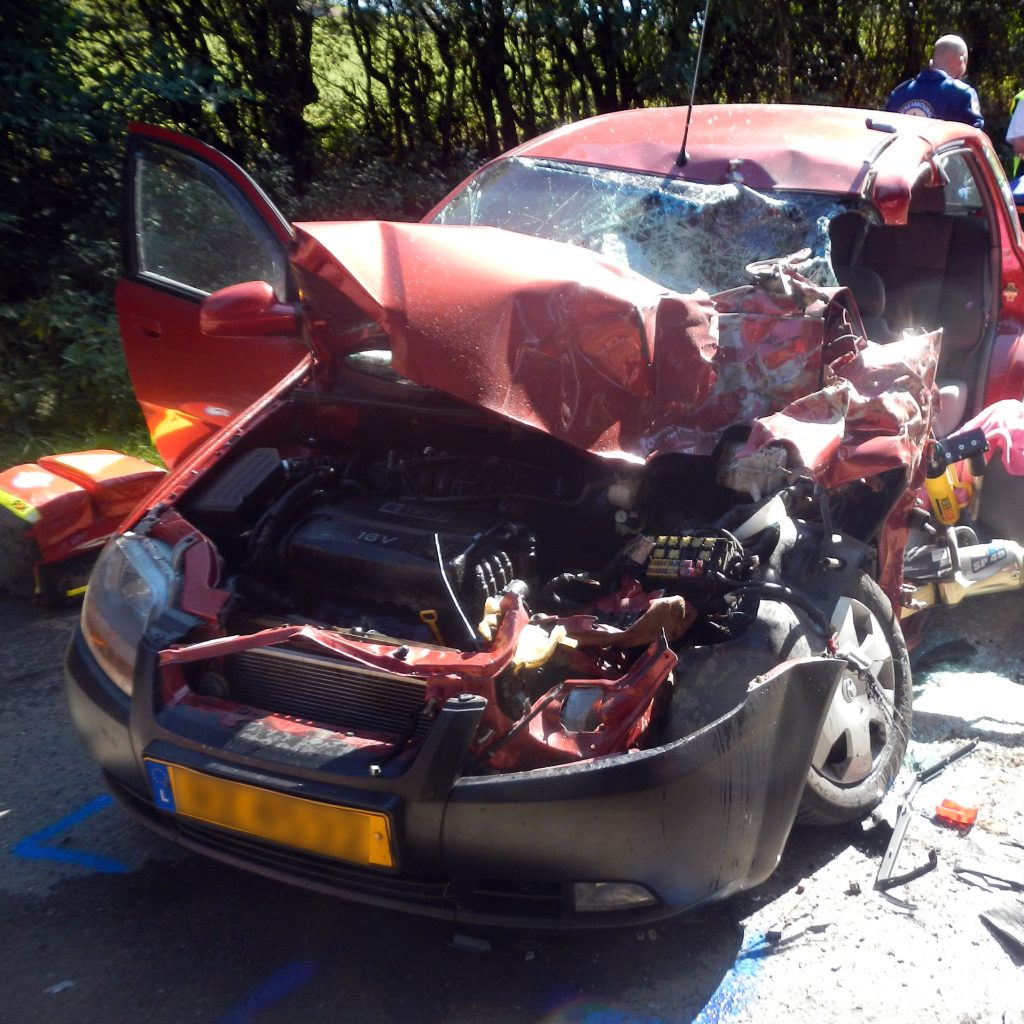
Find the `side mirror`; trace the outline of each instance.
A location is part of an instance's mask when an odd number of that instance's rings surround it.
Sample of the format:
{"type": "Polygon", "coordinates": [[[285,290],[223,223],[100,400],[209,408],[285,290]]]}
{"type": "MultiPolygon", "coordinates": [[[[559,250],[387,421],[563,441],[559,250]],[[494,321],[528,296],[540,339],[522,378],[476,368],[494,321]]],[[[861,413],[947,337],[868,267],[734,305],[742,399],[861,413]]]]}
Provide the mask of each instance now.
{"type": "Polygon", "coordinates": [[[295,305],[279,303],[271,285],[263,281],[249,281],[225,287],[209,295],[200,305],[200,328],[204,334],[224,338],[277,335],[296,336],[299,312],[295,305]]]}

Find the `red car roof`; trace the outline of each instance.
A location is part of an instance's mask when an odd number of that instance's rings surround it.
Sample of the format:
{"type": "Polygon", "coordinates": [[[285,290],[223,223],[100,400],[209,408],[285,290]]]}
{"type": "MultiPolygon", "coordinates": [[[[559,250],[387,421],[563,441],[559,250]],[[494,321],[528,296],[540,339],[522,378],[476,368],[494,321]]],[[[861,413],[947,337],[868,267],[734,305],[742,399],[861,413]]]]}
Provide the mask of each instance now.
{"type": "Polygon", "coordinates": [[[638,109],[598,116],[557,129],[515,149],[514,155],[555,159],[712,183],[739,179],[752,187],[870,196],[890,221],[904,221],[910,188],[931,152],[947,143],[981,134],[964,124],[861,109],[791,105],[743,104],[694,106],[687,144],[689,159],[682,168],[676,163],[687,119],[686,107],[638,109]]]}

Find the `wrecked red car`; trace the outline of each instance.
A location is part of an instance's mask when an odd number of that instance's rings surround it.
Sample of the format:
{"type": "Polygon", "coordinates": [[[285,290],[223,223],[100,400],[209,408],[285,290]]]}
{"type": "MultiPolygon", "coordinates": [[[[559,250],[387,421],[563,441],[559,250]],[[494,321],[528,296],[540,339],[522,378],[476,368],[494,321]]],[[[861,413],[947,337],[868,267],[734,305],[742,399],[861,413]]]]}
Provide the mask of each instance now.
{"type": "MultiPolygon", "coordinates": [[[[878,803],[896,776],[908,741],[912,690],[901,618],[964,590],[956,549],[970,527],[947,524],[921,488],[985,448],[955,430],[991,403],[1021,396],[1022,236],[1004,178],[985,135],[959,124],[820,107],[696,107],[684,161],[679,159],[686,109],[639,110],[598,117],[542,136],[482,168],[419,223],[286,223],[250,179],[217,151],[166,130],[137,126],[128,141],[125,263],[117,298],[129,368],[153,437],[172,470],[100,555],[66,663],[72,718],[118,798],[147,825],[195,851],[283,880],[356,900],[469,922],[567,926],[648,922],[755,885],[771,874],[796,817],[821,825],[860,818],[878,803]]],[[[955,501],[976,504],[980,475],[953,480],[955,501]]]]}

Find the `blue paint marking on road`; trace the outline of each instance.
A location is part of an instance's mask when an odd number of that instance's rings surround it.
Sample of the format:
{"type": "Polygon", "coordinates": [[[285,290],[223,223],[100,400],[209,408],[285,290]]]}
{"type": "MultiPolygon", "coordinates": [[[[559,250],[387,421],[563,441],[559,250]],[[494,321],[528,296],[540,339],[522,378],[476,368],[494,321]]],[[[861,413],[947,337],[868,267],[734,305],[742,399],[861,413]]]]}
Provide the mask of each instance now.
{"type": "Polygon", "coordinates": [[[248,1024],[255,1019],[255,1015],[275,1004],[306,985],[317,974],[317,965],[310,961],[294,961],[284,965],[268,978],[254,987],[246,996],[241,1003],[219,1020],[218,1024],[248,1024]]]}
{"type": "Polygon", "coordinates": [[[760,969],[761,962],[770,948],[763,935],[755,934],[743,945],[730,969],[699,1015],[693,1020],[692,1024],[725,1024],[748,1007],[756,992],[756,976],[760,969]]]}
{"type": "Polygon", "coordinates": [[[112,804],[112,798],[105,794],[95,798],[82,807],[44,829],[18,842],[12,849],[12,855],[31,860],[50,860],[77,865],[99,873],[114,874],[127,873],[130,869],[119,861],[86,851],[46,844],[59,835],[112,804]]]}

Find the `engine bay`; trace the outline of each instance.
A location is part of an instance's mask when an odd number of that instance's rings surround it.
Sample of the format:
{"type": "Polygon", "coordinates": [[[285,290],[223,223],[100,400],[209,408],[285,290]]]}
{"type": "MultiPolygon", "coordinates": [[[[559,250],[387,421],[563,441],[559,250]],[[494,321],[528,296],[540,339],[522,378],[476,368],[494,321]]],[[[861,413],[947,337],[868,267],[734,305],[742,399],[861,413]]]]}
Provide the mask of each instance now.
{"type": "MultiPolygon", "coordinates": [[[[587,480],[582,471],[558,473],[511,458],[480,459],[437,452],[388,452],[378,459],[349,462],[329,457],[285,459],[274,448],[257,448],[243,455],[209,487],[197,492],[180,510],[214,542],[230,568],[233,588],[241,598],[276,614],[458,648],[478,647],[487,604],[512,588],[536,615],[573,615],[615,592],[626,575],[647,594],[682,596],[694,604],[711,605],[731,586],[750,580],[760,564],[767,541],[778,542],[780,525],[749,550],[714,515],[715,506],[731,505],[725,521],[737,522],[736,496],[716,484],[693,488],[691,503],[665,492],[666,466],[630,475],[599,464],[587,480]]],[[[673,472],[692,484],[695,459],[678,459],[673,472]]],[[[778,517],[785,505],[776,501],[762,518],[778,517]]],[[[779,571],[767,561],[761,574],[779,571]]]]}
{"type": "MultiPolygon", "coordinates": [[[[417,691],[410,703],[418,719],[434,696],[482,690],[494,702],[476,750],[481,771],[528,767],[616,752],[691,732],[736,704],[754,678],[789,657],[825,652],[831,630],[825,613],[856,571],[865,545],[835,534],[825,546],[821,526],[796,517],[796,511],[816,512],[809,484],[797,480],[766,495],[737,492],[731,485],[734,444],[724,444],[714,458],[672,455],[647,467],[623,466],[571,451],[549,438],[519,433],[498,446],[502,456],[446,451],[442,447],[392,448],[347,459],[327,454],[283,456],[277,447],[252,447],[190,492],[177,510],[212,542],[223,562],[222,577],[230,594],[226,630],[239,636],[296,624],[390,653],[390,679],[403,678],[417,691]],[[510,645],[509,658],[482,687],[450,671],[418,671],[403,658],[483,657],[510,645]],[[706,651],[733,659],[739,672],[708,673],[706,651]],[[821,552],[830,545],[833,559],[822,564],[821,552]]],[[[352,713],[349,704],[388,703],[381,680],[338,712],[327,712],[297,692],[293,699],[256,681],[267,674],[234,656],[213,672],[209,663],[189,677],[196,692],[270,710],[359,732],[367,716],[352,713]]],[[[426,726],[371,714],[367,738],[413,745],[426,726]]],[[[776,482],[786,483],[785,459],[773,460],[776,482]]],[[[307,670],[314,650],[307,641],[300,669],[307,670]]],[[[394,700],[410,700],[407,687],[394,700]]]]}

